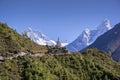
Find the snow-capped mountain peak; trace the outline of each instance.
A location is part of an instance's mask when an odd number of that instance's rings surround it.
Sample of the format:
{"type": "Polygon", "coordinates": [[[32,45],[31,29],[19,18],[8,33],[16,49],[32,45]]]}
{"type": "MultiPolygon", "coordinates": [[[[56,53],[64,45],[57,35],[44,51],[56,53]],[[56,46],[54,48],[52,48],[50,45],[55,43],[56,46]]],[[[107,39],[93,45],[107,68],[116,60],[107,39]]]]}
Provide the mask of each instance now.
{"type": "Polygon", "coordinates": [[[28,37],[30,36],[33,37],[39,37],[45,39],[43,40],[48,40],[47,36],[38,31],[32,30],[32,28],[28,27],[29,28],[24,31],[26,32],[28,37]]]}
{"type": "Polygon", "coordinates": [[[104,22],[106,26],[108,29],[112,29],[111,24],[110,26],[110,22],[107,18],[105,21],[104,19],[104,22]]]}
{"type": "Polygon", "coordinates": [[[90,29],[86,28],[82,33],[84,36],[85,37],[90,35],[90,29]]]}
{"type": "Polygon", "coordinates": [[[84,29],[86,30],[82,31],[86,33],[89,34],[90,29],[86,28],[84,29]]]}
{"type": "Polygon", "coordinates": [[[79,37],[84,38],[81,40],[84,44],[85,42],[85,45],[88,45],[89,43],[90,29],[86,28],[79,37]]]}
{"type": "Polygon", "coordinates": [[[28,35],[26,36],[28,37],[35,42],[40,45],[47,45],[51,46],[56,44],[57,43],[53,40],[49,40],[46,35],[42,34],[41,32],[32,30],[30,27],[28,29],[24,31],[24,34],[28,35]]]}
{"type": "Polygon", "coordinates": [[[93,43],[97,38],[98,37],[106,32],[112,28],[110,24],[110,21],[107,19],[106,19],[98,26],[97,27],[95,30],[91,30],[87,28],[80,34],[78,38],[71,43],[66,46],[66,48],[67,48],[72,52],[79,51],[93,43]]]}
{"type": "MultiPolygon", "coordinates": [[[[36,31],[32,29],[30,27],[24,31],[23,34],[24,34],[31,39],[31,40],[40,45],[44,45],[55,46],[56,44],[57,43],[53,40],[50,40],[47,36],[38,31],[36,31]]],[[[66,46],[68,43],[66,41],[65,43],[61,43],[62,47],[66,46]]]]}
{"type": "Polygon", "coordinates": [[[106,30],[106,29],[110,30],[112,28],[110,24],[110,21],[107,19],[105,19],[97,28],[97,30],[106,30]]]}

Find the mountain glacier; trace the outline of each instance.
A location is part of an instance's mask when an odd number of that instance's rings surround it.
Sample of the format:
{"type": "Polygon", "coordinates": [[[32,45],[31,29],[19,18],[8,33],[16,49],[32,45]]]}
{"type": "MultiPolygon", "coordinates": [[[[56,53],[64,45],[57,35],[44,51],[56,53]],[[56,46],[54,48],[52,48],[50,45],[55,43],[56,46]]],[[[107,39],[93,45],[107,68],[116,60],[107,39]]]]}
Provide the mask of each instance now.
{"type": "MultiPolygon", "coordinates": [[[[30,28],[26,29],[23,33],[25,35],[29,38],[36,43],[40,45],[44,45],[55,46],[56,44],[57,43],[53,40],[48,39],[47,36],[38,31],[35,31],[30,28]]],[[[61,43],[62,48],[63,47],[67,45],[69,43],[65,42],[63,43],[61,43]]]]}
{"type": "Polygon", "coordinates": [[[74,52],[79,51],[93,43],[97,38],[98,37],[106,32],[112,28],[110,24],[110,21],[107,19],[105,19],[98,27],[97,25],[97,29],[93,30],[91,30],[87,28],[79,35],[77,39],[76,39],[71,43],[66,46],[66,48],[72,52],[74,52]]]}

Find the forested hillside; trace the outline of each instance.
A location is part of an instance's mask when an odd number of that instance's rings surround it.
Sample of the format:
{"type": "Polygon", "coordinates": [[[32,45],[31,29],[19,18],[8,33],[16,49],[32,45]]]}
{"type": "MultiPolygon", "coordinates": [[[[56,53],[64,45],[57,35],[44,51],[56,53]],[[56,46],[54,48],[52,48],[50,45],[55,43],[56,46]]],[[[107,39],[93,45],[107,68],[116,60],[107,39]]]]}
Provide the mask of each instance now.
{"type": "Polygon", "coordinates": [[[66,55],[45,55],[41,57],[30,57],[26,56],[15,58],[11,60],[5,60],[4,62],[0,62],[0,79],[3,80],[40,80],[120,80],[120,64],[113,61],[110,56],[101,51],[99,51],[96,49],[89,49],[81,54],[79,53],[70,54],[66,55]]]}

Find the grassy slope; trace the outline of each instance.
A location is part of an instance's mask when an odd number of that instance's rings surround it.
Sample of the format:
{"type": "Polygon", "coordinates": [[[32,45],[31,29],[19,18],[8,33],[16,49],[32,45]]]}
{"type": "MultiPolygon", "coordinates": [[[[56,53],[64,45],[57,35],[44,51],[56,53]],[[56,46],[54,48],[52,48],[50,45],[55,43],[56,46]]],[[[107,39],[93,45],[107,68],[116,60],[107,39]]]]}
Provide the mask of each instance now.
{"type": "Polygon", "coordinates": [[[14,30],[7,26],[9,25],[2,23],[0,23],[0,53],[1,55],[5,55],[6,52],[6,54],[10,53],[22,51],[30,50],[32,52],[45,52],[47,49],[48,48],[44,46],[40,46],[35,43],[28,38],[26,38],[23,36],[19,34],[14,30]]]}
{"type": "Polygon", "coordinates": [[[117,78],[120,78],[120,64],[117,63],[112,60],[110,56],[105,54],[102,52],[95,49],[91,49],[89,50],[88,50],[82,54],[78,53],[75,53],[71,55],[65,55],[67,56],[59,55],[55,55],[49,56],[51,55],[45,55],[41,57],[27,57],[29,56],[19,57],[18,58],[11,60],[5,60],[5,62],[1,62],[0,65],[0,79],[3,80],[7,80],[9,79],[14,80],[18,80],[22,79],[27,80],[117,80],[117,78]]]}

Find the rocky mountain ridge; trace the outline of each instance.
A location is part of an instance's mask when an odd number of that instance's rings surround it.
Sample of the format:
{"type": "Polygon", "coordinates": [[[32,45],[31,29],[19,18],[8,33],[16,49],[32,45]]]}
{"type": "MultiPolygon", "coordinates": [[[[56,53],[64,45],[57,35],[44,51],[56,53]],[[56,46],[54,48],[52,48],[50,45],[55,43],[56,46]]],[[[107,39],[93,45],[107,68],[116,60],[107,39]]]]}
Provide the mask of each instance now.
{"type": "Polygon", "coordinates": [[[87,28],[79,35],[77,39],[76,39],[71,43],[66,46],[66,48],[70,50],[72,52],[74,52],[79,51],[93,43],[97,38],[98,37],[108,31],[112,28],[110,24],[110,21],[107,19],[105,19],[98,27],[97,25],[97,29],[93,30],[91,30],[87,28]]]}

